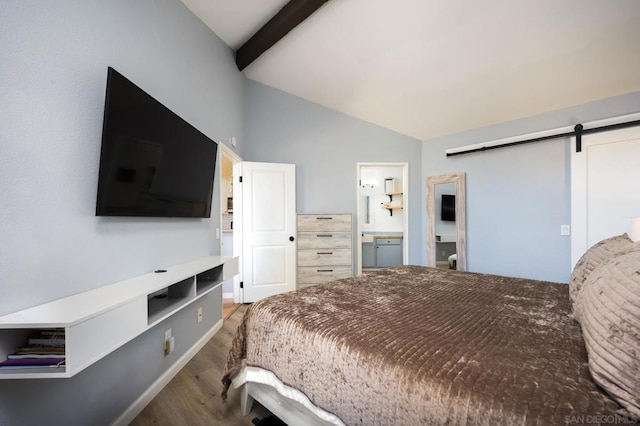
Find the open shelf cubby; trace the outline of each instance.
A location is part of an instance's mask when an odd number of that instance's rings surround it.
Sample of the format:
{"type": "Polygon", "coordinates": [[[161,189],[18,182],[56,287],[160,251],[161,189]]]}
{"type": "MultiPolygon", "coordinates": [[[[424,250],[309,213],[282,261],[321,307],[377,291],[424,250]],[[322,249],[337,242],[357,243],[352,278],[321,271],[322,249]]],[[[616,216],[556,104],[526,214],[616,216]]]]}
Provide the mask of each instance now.
{"type": "Polygon", "coordinates": [[[196,276],[196,296],[200,296],[205,294],[212,290],[215,286],[224,281],[223,276],[223,270],[221,266],[218,266],[201,273],[196,276]]]}
{"type": "Polygon", "coordinates": [[[181,307],[193,300],[195,296],[194,289],[194,276],[168,286],[147,296],[148,312],[148,323],[153,324],[167,317],[181,307]]]}
{"type": "Polygon", "coordinates": [[[58,367],[0,368],[0,379],[55,378],[71,377],[78,373],[216,288],[224,281],[238,274],[238,258],[210,256],[149,273],[12,313],[0,317],[0,363],[29,341],[29,337],[43,330],[56,329],[64,332],[64,353],[67,365],[58,367]]]}
{"type": "MultiPolygon", "coordinates": [[[[44,330],[42,329],[10,329],[6,330],[0,330],[0,353],[5,354],[0,361],[4,361],[6,355],[16,353],[21,348],[27,347],[30,339],[36,334],[44,330]]],[[[14,374],[21,371],[29,371],[30,374],[43,373],[63,375],[66,371],[65,365],[60,366],[43,366],[39,367],[33,366],[29,366],[17,367],[9,369],[0,369],[0,376],[8,374],[14,374]]]]}

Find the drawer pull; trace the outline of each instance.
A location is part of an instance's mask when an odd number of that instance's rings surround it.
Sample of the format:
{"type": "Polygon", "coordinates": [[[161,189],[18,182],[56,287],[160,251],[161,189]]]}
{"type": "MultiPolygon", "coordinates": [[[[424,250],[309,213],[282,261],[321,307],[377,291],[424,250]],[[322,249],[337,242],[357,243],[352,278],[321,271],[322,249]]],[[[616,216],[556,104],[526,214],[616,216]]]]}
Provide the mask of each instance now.
{"type": "Polygon", "coordinates": [[[317,252],[317,255],[331,255],[334,253],[332,252],[317,252]]]}
{"type": "Polygon", "coordinates": [[[334,218],[330,217],[318,217],[315,219],[320,220],[331,220],[334,218]]]}
{"type": "Polygon", "coordinates": [[[318,269],[317,272],[333,272],[333,269],[318,269]]]}
{"type": "Polygon", "coordinates": [[[317,234],[316,236],[319,238],[325,237],[330,238],[334,237],[333,236],[332,234],[317,234]]]}

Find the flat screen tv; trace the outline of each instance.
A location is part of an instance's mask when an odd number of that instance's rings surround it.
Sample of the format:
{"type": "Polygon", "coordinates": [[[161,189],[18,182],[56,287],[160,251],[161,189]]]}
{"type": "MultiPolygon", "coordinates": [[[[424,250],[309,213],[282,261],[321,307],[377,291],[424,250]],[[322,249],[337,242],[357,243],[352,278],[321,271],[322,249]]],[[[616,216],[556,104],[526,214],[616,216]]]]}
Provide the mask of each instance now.
{"type": "Polygon", "coordinates": [[[442,194],[441,203],[441,221],[455,221],[455,195],[442,194]]]}
{"type": "Polygon", "coordinates": [[[194,217],[199,218],[210,218],[217,149],[217,144],[115,70],[109,66],[107,80],[96,210],[96,216],[194,217]]]}

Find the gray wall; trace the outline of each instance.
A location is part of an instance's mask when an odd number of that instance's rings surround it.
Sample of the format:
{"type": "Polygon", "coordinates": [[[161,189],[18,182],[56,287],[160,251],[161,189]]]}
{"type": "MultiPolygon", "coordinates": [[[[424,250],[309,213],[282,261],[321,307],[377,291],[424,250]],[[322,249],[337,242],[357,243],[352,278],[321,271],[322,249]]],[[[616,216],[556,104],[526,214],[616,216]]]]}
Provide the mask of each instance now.
{"type": "MultiPolygon", "coordinates": [[[[447,158],[444,153],[446,149],[561,127],[594,120],[628,114],[640,111],[640,91],[630,94],[509,122],[425,141],[422,156],[422,182],[428,176],[456,172],[467,172],[467,244],[468,270],[473,271],[562,282],[568,282],[570,275],[570,236],[560,236],[560,225],[570,223],[570,151],[571,147],[568,139],[559,139],[526,145],[511,147],[447,158]]],[[[426,239],[426,226],[422,232],[426,239]]],[[[423,193],[426,198],[426,188],[423,193]]]]}
{"type": "Polygon", "coordinates": [[[248,79],[246,94],[247,116],[245,160],[281,163],[292,163],[296,165],[297,209],[298,213],[353,213],[355,221],[357,204],[357,162],[408,162],[409,169],[410,208],[408,212],[409,231],[411,235],[409,246],[409,262],[413,264],[424,264],[423,250],[424,240],[421,235],[423,203],[420,176],[421,141],[414,139],[329,109],[248,79]]]}
{"type": "MultiPolygon", "coordinates": [[[[3,1],[0,16],[0,94],[0,201],[0,315],[218,252],[219,245],[214,229],[220,225],[217,213],[210,219],[98,218],[94,216],[107,66],[111,65],[214,140],[226,143],[231,135],[244,139],[244,77],[236,70],[232,51],[177,0],[27,1],[3,1]]],[[[104,424],[114,419],[193,342],[203,334],[203,327],[196,327],[194,306],[184,312],[190,326],[182,326],[180,318],[172,319],[125,346],[121,350],[71,380],[0,381],[0,425],[27,424],[104,424]],[[162,330],[173,327],[178,347],[172,358],[156,357],[162,353],[162,330]]],[[[219,212],[219,185],[215,187],[213,212],[219,212]]]]}

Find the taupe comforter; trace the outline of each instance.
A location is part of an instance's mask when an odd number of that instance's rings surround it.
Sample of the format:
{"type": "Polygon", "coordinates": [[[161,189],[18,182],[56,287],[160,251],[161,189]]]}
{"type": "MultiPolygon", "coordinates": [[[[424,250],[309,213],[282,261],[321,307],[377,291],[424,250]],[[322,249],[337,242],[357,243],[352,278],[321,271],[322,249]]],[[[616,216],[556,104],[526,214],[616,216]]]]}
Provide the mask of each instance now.
{"type": "Polygon", "coordinates": [[[265,299],[252,305],[247,312],[234,340],[223,379],[225,389],[244,365],[256,366],[273,372],[285,383],[304,392],[314,404],[338,416],[348,425],[527,424],[549,425],[584,422],[597,416],[614,415],[619,406],[597,387],[589,375],[586,353],[579,325],[571,318],[568,285],[522,279],[413,266],[401,266],[265,299]]]}

